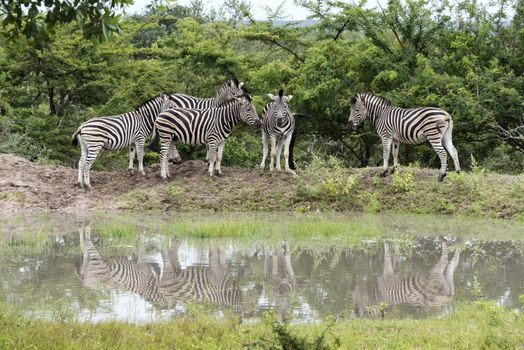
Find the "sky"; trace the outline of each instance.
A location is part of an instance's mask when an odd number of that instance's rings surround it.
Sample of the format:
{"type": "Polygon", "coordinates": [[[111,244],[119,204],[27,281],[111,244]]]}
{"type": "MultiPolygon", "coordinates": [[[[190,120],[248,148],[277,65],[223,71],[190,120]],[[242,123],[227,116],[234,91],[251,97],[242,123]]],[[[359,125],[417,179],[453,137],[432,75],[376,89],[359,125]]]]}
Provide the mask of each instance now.
{"type": "MultiPolygon", "coordinates": [[[[306,10],[293,4],[293,0],[285,0],[284,3],[283,10],[285,15],[285,19],[294,20],[299,20],[306,19],[310,13],[306,10]]],[[[256,19],[266,19],[266,13],[263,7],[268,6],[274,9],[282,2],[277,0],[250,0],[252,12],[255,18],[256,19]]],[[[126,12],[129,14],[136,13],[140,13],[145,6],[151,3],[151,0],[135,0],[133,5],[127,8],[126,12]]],[[[218,7],[224,2],[220,0],[218,1],[204,0],[205,8],[218,7]]],[[[179,0],[175,3],[182,5],[189,5],[191,0],[179,0]]]]}

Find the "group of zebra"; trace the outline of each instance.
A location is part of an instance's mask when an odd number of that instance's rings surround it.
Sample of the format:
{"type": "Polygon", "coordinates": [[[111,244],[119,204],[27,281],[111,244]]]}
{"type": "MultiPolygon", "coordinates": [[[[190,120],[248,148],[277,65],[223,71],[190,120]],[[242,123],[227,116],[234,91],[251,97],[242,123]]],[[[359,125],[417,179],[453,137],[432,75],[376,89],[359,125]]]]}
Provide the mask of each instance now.
{"type": "MultiPolygon", "coordinates": [[[[288,102],[292,99],[292,95],[285,96],[282,88],[277,96],[268,93],[270,100],[264,108],[262,122],[259,118],[250,96],[243,83],[232,77],[220,86],[215,98],[200,98],[178,93],[163,93],[144,102],[134,111],[118,115],[93,118],[83,123],[72,136],[72,145],[80,144],[81,156],[78,165],[78,185],[91,189],[89,170],[101,149],[115,150],[129,147],[129,170],[132,171],[136,150],[139,172],[144,175],[143,161],[145,140],[153,132],[153,140],[149,148],[160,150],[160,174],[163,179],[169,177],[168,157],[178,163],[181,159],[174,142],[180,142],[191,145],[208,145],[207,158],[210,176],[217,174],[222,175],[221,162],[225,143],[235,125],[242,121],[249,125],[262,126],[263,156],[260,166],[264,170],[268,151],[269,139],[272,145],[270,171],[276,163],[276,169],[281,171],[280,162],[281,151],[284,146],[285,171],[292,172],[289,159],[296,114],[291,112],[288,102]]],[[[348,123],[350,130],[354,131],[367,117],[375,125],[383,145],[383,158],[384,162],[382,176],[387,176],[389,153],[393,143],[394,171],[398,164],[398,150],[400,142],[410,144],[419,144],[428,140],[441,160],[439,182],[446,176],[447,156],[445,149],[450,153],[457,171],[461,171],[457,151],[452,142],[453,123],[450,115],[441,109],[429,107],[406,109],[393,106],[384,98],[367,93],[359,93],[353,97],[348,123]]]]}
{"type": "MultiPolygon", "coordinates": [[[[292,259],[291,249],[286,242],[281,246],[266,247],[255,252],[254,258],[258,259],[259,252],[263,253],[263,271],[264,279],[250,283],[248,288],[239,286],[239,275],[243,271],[233,271],[223,248],[216,246],[210,247],[208,253],[209,265],[200,264],[182,267],[179,254],[180,241],[170,239],[168,244],[149,241],[142,235],[137,251],[130,256],[120,256],[102,257],[97,246],[96,235],[92,235],[90,225],[79,228],[81,250],[83,255],[77,271],[84,285],[92,289],[113,290],[133,293],[162,308],[169,308],[192,301],[210,303],[246,316],[251,315],[257,310],[260,299],[270,298],[281,320],[287,319],[292,307],[291,295],[306,287],[303,282],[297,280],[293,265],[301,260],[299,255],[292,259]]],[[[389,307],[397,305],[406,305],[414,307],[442,307],[450,304],[455,294],[454,273],[459,264],[461,250],[455,250],[450,260],[447,240],[440,240],[441,255],[428,271],[413,271],[406,274],[401,272],[401,255],[398,247],[392,247],[384,240],[383,273],[366,282],[353,278],[350,292],[356,317],[380,317],[380,304],[385,304],[389,307]]],[[[334,260],[327,262],[332,266],[349,262],[334,254],[329,254],[334,260]]]]}
{"type": "Polygon", "coordinates": [[[153,132],[153,139],[149,148],[160,151],[160,174],[163,179],[169,177],[168,158],[172,159],[176,162],[182,162],[174,142],[179,142],[191,145],[207,145],[208,151],[206,159],[209,163],[209,175],[222,174],[221,163],[225,143],[235,125],[242,121],[248,125],[259,127],[263,125],[264,155],[260,168],[264,168],[267,151],[267,140],[271,137],[272,149],[270,169],[276,164],[276,168],[280,171],[280,151],[285,144],[285,171],[291,171],[289,164],[289,147],[294,128],[294,117],[287,103],[293,96],[285,96],[282,88],[277,96],[268,93],[271,100],[265,105],[263,122],[260,121],[250,95],[238,79],[232,78],[220,86],[215,98],[199,98],[183,94],[163,93],[143,103],[134,111],[118,115],[93,118],[82,124],[72,136],[73,145],[81,144],[81,155],[78,165],[78,185],[91,189],[89,171],[101,148],[115,150],[129,147],[130,160],[128,169],[132,171],[136,150],[139,172],[144,176],[143,159],[146,138],[153,132]]]}

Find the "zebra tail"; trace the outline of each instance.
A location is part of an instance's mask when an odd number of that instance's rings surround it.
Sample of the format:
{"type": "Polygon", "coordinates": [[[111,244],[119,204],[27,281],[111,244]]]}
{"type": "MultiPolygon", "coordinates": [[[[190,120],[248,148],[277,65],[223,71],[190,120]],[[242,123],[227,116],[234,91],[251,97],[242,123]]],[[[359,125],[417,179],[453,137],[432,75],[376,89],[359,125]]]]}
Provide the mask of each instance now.
{"type": "Polygon", "coordinates": [[[160,152],[160,148],[159,135],[156,131],[156,127],[153,128],[152,139],[149,145],[148,144],[148,149],[155,152],[160,152]]]}
{"type": "Polygon", "coordinates": [[[77,137],[80,131],[80,127],[72,136],[71,138],[71,142],[72,146],[76,146],[78,145],[78,141],[77,137]]]}

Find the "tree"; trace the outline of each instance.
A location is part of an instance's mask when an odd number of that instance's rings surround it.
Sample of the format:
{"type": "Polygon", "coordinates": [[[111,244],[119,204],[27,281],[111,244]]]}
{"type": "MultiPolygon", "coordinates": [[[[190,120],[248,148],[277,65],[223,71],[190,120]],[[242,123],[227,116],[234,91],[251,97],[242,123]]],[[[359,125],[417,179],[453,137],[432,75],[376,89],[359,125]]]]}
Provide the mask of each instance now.
{"type": "Polygon", "coordinates": [[[97,37],[101,39],[106,38],[112,33],[120,31],[119,16],[115,11],[133,3],[133,0],[73,0],[69,1],[55,0],[0,0],[0,18],[2,22],[3,34],[12,39],[16,39],[22,34],[38,47],[42,47],[49,43],[50,38],[55,32],[56,25],[76,21],[81,25],[85,38],[97,37]]]}

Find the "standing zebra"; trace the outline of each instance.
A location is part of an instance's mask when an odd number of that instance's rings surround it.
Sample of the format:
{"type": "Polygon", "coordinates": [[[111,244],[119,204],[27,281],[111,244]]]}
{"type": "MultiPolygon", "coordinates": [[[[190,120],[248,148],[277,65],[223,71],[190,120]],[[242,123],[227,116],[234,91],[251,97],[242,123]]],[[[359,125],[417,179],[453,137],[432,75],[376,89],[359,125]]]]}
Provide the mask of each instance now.
{"type": "Polygon", "coordinates": [[[152,131],[156,117],[166,107],[166,101],[169,97],[163,93],[144,102],[134,111],[112,116],[105,116],[93,118],[83,123],[72,136],[72,145],[80,144],[81,148],[81,156],[78,165],[78,183],[80,187],[84,186],[91,190],[89,171],[98,154],[102,148],[110,150],[117,150],[125,147],[129,147],[130,160],[128,169],[132,172],[135,153],[135,148],[137,153],[139,172],[143,175],[145,175],[143,167],[143,157],[145,140],[152,131]]]}
{"type": "Polygon", "coordinates": [[[389,154],[392,142],[393,146],[394,170],[398,164],[398,151],[400,143],[413,144],[419,144],[428,140],[440,159],[441,165],[439,177],[440,182],[446,176],[447,164],[447,155],[444,147],[452,157],[456,171],[461,172],[457,151],[452,142],[452,134],[453,124],[451,116],[443,110],[431,107],[423,107],[407,109],[392,106],[386,99],[364,92],[360,92],[351,99],[352,106],[348,120],[349,127],[353,132],[368,117],[375,126],[383,144],[383,177],[387,175],[389,154]]]}
{"type": "MultiPolygon", "coordinates": [[[[174,93],[169,94],[171,101],[172,108],[204,109],[211,108],[218,108],[224,105],[228,101],[236,97],[241,97],[244,93],[242,88],[244,84],[243,82],[239,82],[236,78],[231,78],[222,84],[217,90],[215,98],[200,98],[184,94],[174,93]]],[[[170,155],[169,159],[174,159],[176,163],[181,162],[181,158],[173,142],[171,146],[172,155],[170,155]]],[[[207,161],[209,158],[209,150],[206,156],[207,161]]]]}
{"type": "Polygon", "coordinates": [[[178,108],[166,110],[159,115],[155,123],[154,136],[150,148],[155,150],[155,145],[160,139],[160,153],[161,175],[164,179],[169,176],[168,159],[167,155],[170,142],[175,140],[186,144],[195,145],[207,144],[209,148],[209,174],[213,177],[215,170],[221,176],[221,164],[223,149],[226,141],[235,125],[242,120],[249,125],[260,126],[261,122],[258,118],[255,108],[252,104],[249,95],[243,95],[242,97],[233,99],[220,108],[196,109],[186,109],[178,108]]]}
{"type": "Polygon", "coordinates": [[[281,88],[278,96],[268,94],[272,101],[267,104],[264,108],[263,115],[263,127],[262,131],[263,151],[263,157],[259,167],[263,170],[265,167],[265,163],[268,151],[268,140],[270,137],[271,143],[271,158],[269,168],[271,172],[276,160],[276,170],[281,170],[280,158],[282,147],[284,146],[285,172],[293,172],[289,165],[289,159],[290,145],[295,125],[295,120],[293,115],[290,110],[287,102],[292,99],[293,95],[284,96],[284,92],[281,88]]]}

